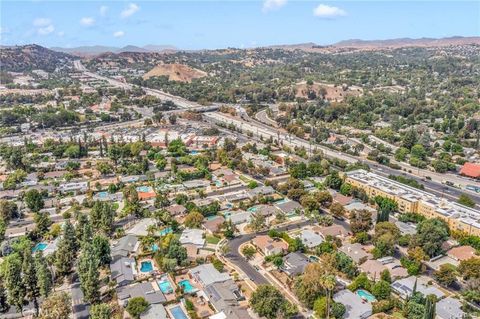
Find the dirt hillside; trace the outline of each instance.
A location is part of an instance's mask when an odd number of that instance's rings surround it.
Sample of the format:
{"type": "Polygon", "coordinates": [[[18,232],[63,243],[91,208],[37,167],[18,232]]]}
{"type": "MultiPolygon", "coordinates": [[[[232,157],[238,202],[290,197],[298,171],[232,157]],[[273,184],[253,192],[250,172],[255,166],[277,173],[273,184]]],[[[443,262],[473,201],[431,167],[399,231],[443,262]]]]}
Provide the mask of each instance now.
{"type": "Polygon", "coordinates": [[[182,64],[162,64],[155,67],[151,70],[143,75],[144,80],[154,76],[168,76],[170,81],[191,82],[193,79],[200,78],[207,76],[206,72],[196,69],[190,67],[182,64]]]}
{"type": "MultiPolygon", "coordinates": [[[[333,84],[329,84],[316,82],[311,85],[307,85],[306,81],[295,84],[295,91],[296,97],[309,98],[309,92],[314,92],[314,96],[318,96],[323,95],[326,100],[334,102],[341,102],[347,96],[359,96],[363,94],[363,91],[360,87],[352,86],[349,87],[340,85],[335,87],[333,84]]],[[[310,93],[310,98],[314,97],[310,93]]]]}

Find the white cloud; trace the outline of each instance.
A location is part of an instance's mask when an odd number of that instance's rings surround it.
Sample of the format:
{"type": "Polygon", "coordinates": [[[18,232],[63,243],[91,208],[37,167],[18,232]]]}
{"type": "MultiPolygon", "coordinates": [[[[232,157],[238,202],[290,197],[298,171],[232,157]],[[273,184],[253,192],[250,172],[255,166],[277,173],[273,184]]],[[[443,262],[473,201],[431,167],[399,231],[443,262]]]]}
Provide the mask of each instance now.
{"type": "Polygon", "coordinates": [[[55,29],[51,20],[47,18],[35,18],[33,22],[34,27],[36,27],[36,30],[37,34],[42,35],[47,35],[55,31],[55,29]]]}
{"type": "Polygon", "coordinates": [[[287,1],[288,0],[264,0],[263,7],[263,11],[265,12],[278,9],[286,5],[287,1]]]}
{"type": "Polygon", "coordinates": [[[126,18],[136,13],[140,8],[137,4],[133,3],[129,3],[127,7],[121,12],[121,16],[122,18],[126,18]]]}
{"type": "Polygon", "coordinates": [[[84,26],[92,26],[95,22],[94,18],[90,17],[84,17],[80,19],[80,24],[84,26]]]}
{"type": "Polygon", "coordinates": [[[52,24],[51,20],[47,18],[37,18],[33,21],[33,25],[36,27],[46,27],[52,24]]]}
{"type": "Polygon", "coordinates": [[[49,26],[39,28],[37,29],[37,33],[41,35],[47,35],[55,31],[55,29],[53,25],[47,25],[49,26]]]}
{"type": "Polygon", "coordinates": [[[346,11],[340,8],[332,6],[321,4],[314,8],[313,12],[314,16],[322,18],[332,19],[338,17],[347,15],[346,11]]]}
{"type": "Polygon", "coordinates": [[[108,10],[108,6],[102,5],[99,10],[101,16],[105,16],[108,10]]]}
{"type": "Polygon", "coordinates": [[[116,38],[122,37],[126,34],[125,33],[124,31],[117,31],[113,33],[113,36],[116,38]]]}

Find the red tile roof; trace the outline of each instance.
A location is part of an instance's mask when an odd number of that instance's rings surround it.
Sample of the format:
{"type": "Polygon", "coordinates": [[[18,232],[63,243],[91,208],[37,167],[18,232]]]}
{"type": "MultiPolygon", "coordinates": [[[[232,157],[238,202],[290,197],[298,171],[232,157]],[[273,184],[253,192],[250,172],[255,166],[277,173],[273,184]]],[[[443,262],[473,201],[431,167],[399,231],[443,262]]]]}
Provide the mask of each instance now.
{"type": "Polygon", "coordinates": [[[480,164],[470,163],[468,162],[464,164],[460,172],[460,174],[470,177],[476,178],[480,178],[480,164]]]}

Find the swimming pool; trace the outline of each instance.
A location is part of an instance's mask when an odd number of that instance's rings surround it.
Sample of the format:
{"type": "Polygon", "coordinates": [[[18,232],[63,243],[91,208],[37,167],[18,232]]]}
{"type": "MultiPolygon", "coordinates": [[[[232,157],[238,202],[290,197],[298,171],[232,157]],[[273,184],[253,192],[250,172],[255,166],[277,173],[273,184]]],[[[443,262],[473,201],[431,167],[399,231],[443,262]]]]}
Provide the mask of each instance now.
{"type": "Polygon", "coordinates": [[[106,191],[102,191],[97,193],[97,197],[101,199],[104,199],[108,197],[108,192],[106,191]]]}
{"type": "Polygon", "coordinates": [[[193,150],[188,153],[191,155],[197,155],[200,153],[198,151],[194,150],[193,150]]]}
{"type": "Polygon", "coordinates": [[[144,193],[152,192],[152,188],[148,186],[140,186],[136,188],[138,192],[146,192],[144,193]]]}
{"type": "Polygon", "coordinates": [[[223,186],[223,183],[221,181],[217,180],[214,182],[217,187],[219,187],[223,186]]]}
{"type": "Polygon", "coordinates": [[[290,200],[286,198],[285,198],[283,199],[282,199],[278,201],[275,202],[275,204],[281,204],[289,202],[290,200]]]}
{"type": "Polygon", "coordinates": [[[152,244],[151,249],[154,253],[155,252],[158,251],[159,247],[157,244],[152,244]]]}
{"type": "Polygon", "coordinates": [[[177,305],[169,309],[171,313],[174,318],[175,319],[189,319],[189,318],[185,313],[181,307],[180,304],[177,305]]]}
{"type": "Polygon", "coordinates": [[[376,301],[376,298],[369,292],[365,290],[361,289],[360,289],[356,291],[356,294],[362,298],[363,299],[367,300],[368,302],[372,302],[376,301]]]}
{"type": "Polygon", "coordinates": [[[217,218],[217,215],[211,215],[204,218],[209,221],[213,220],[217,218]]]}
{"type": "Polygon", "coordinates": [[[251,212],[256,212],[258,209],[258,207],[254,206],[247,209],[247,210],[251,212]]]}
{"type": "Polygon", "coordinates": [[[157,284],[162,292],[162,293],[167,294],[173,293],[173,288],[169,280],[165,277],[164,277],[159,280],[157,280],[157,284]]]}
{"type": "Polygon", "coordinates": [[[34,253],[38,251],[43,251],[47,248],[48,244],[47,243],[39,242],[41,243],[37,243],[32,249],[33,254],[34,253]]]}
{"type": "Polygon", "coordinates": [[[185,293],[192,293],[197,291],[197,289],[193,286],[192,285],[188,279],[186,279],[179,282],[178,281],[178,285],[182,288],[185,293]]]}
{"type": "Polygon", "coordinates": [[[144,273],[147,273],[153,271],[153,265],[152,261],[142,261],[141,264],[140,271],[144,273]]]}

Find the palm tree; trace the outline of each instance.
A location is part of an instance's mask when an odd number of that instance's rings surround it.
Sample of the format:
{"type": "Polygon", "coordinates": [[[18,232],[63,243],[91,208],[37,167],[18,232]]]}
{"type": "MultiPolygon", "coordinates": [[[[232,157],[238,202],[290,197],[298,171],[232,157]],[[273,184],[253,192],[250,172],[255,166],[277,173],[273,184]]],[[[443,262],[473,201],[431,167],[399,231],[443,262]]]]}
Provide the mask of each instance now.
{"type": "Polygon", "coordinates": [[[323,275],[321,279],[321,283],[324,289],[326,290],[327,294],[326,302],[327,314],[326,318],[329,319],[330,308],[330,304],[331,294],[336,285],[336,281],[335,276],[330,274],[325,274],[327,275],[323,275]]]}

